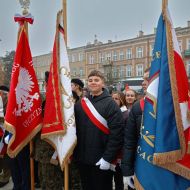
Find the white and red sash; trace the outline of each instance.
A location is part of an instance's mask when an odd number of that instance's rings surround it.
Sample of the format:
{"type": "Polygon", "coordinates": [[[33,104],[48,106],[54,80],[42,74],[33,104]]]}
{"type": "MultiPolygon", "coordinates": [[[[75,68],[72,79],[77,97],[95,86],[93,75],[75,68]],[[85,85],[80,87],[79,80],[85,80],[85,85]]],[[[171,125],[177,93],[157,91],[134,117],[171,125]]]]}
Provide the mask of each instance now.
{"type": "Polygon", "coordinates": [[[88,98],[84,97],[81,100],[81,104],[84,111],[95,126],[103,132],[103,133],[108,134],[110,133],[110,131],[107,124],[107,121],[101,116],[93,105],[88,98]]]}
{"type": "MultiPolygon", "coordinates": [[[[89,118],[95,126],[103,132],[103,133],[108,134],[110,133],[110,131],[107,124],[107,121],[101,116],[93,105],[88,98],[84,97],[81,100],[81,104],[83,109],[89,118]]],[[[116,159],[111,162],[111,164],[110,169],[114,171],[115,171],[115,168],[118,163],[120,164],[121,162],[122,154],[120,150],[119,153],[117,155],[116,159]]]]}

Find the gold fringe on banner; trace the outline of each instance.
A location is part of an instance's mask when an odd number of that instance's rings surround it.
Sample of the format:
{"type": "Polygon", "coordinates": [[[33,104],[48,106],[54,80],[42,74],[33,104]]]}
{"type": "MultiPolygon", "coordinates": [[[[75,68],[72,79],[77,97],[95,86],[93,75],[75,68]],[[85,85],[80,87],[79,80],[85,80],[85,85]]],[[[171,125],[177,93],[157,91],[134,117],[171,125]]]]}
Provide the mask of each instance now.
{"type": "Polygon", "coordinates": [[[187,153],[190,154],[190,142],[188,142],[187,153]]]}
{"type": "Polygon", "coordinates": [[[135,174],[134,179],[134,183],[136,190],[144,190],[144,189],[138,180],[135,174]]]}
{"type": "Polygon", "coordinates": [[[190,110],[188,108],[187,111],[187,120],[190,121],[190,110]]]}
{"type": "MultiPolygon", "coordinates": [[[[186,145],[185,141],[183,125],[181,116],[181,112],[180,108],[179,101],[178,93],[175,92],[178,92],[176,76],[176,73],[174,61],[174,52],[172,34],[172,26],[167,16],[167,9],[165,9],[165,15],[164,13],[166,25],[167,44],[168,56],[168,61],[170,78],[172,94],[176,120],[177,128],[178,131],[180,144],[182,157],[185,155],[186,149],[186,145]]],[[[177,161],[177,160],[175,157],[174,159],[177,161]]],[[[167,8],[166,6],[165,8],[167,8]]]]}
{"type": "Polygon", "coordinates": [[[22,141],[23,142],[19,144],[21,145],[17,146],[17,147],[14,151],[10,149],[11,146],[15,139],[16,135],[15,126],[14,126],[9,123],[5,121],[4,126],[4,128],[12,134],[12,136],[9,142],[7,150],[7,155],[8,153],[9,157],[13,158],[16,157],[16,156],[32,139],[40,130],[42,126],[40,123],[38,126],[35,127],[35,128],[27,138],[22,141]]]}
{"type": "Polygon", "coordinates": [[[155,153],[153,156],[153,164],[157,165],[161,165],[167,163],[173,163],[174,158],[177,160],[183,159],[182,158],[181,150],[175,150],[177,151],[173,151],[164,153],[155,153]]]}
{"type": "Polygon", "coordinates": [[[189,168],[187,168],[182,165],[178,163],[166,163],[168,164],[159,165],[157,166],[163,167],[161,168],[167,169],[177,174],[178,175],[180,175],[185,178],[189,180],[190,180],[190,173],[189,168]]]}

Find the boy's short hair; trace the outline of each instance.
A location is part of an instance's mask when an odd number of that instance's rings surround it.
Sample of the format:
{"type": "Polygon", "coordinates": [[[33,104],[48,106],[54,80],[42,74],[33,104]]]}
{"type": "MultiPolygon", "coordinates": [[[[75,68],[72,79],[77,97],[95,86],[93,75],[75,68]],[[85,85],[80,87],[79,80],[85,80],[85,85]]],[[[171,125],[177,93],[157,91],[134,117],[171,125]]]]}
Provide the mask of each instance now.
{"type": "Polygon", "coordinates": [[[102,72],[101,72],[97,70],[92,70],[88,76],[88,78],[93,77],[91,76],[96,76],[101,78],[103,81],[104,82],[105,82],[105,78],[102,72]]]}

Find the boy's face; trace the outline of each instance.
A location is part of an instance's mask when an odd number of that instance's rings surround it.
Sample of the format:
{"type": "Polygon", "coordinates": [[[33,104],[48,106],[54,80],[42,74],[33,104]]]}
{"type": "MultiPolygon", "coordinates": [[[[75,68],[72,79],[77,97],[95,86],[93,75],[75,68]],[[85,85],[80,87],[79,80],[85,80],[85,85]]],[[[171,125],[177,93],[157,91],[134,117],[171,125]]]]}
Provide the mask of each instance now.
{"type": "Polygon", "coordinates": [[[101,91],[102,93],[102,89],[104,86],[104,82],[100,77],[96,76],[92,76],[88,78],[88,85],[89,91],[93,94],[91,95],[96,95],[96,94],[98,95],[101,91]]]}

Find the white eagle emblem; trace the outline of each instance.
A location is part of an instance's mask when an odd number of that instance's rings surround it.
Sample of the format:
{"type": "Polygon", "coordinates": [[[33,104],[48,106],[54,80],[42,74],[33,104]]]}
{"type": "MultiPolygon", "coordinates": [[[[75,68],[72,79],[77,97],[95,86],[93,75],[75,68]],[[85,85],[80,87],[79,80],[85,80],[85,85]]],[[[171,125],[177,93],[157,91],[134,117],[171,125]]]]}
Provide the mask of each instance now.
{"type": "Polygon", "coordinates": [[[32,78],[28,71],[28,70],[24,69],[26,68],[21,67],[19,72],[18,83],[15,89],[16,99],[17,104],[18,106],[18,110],[16,110],[16,115],[20,117],[22,112],[27,112],[31,109],[33,105],[33,101],[34,99],[38,100],[39,98],[39,93],[36,92],[35,94],[30,94],[32,90],[33,87],[34,89],[34,81],[33,83],[32,78]]]}

